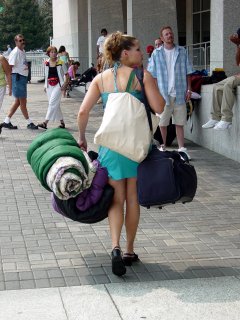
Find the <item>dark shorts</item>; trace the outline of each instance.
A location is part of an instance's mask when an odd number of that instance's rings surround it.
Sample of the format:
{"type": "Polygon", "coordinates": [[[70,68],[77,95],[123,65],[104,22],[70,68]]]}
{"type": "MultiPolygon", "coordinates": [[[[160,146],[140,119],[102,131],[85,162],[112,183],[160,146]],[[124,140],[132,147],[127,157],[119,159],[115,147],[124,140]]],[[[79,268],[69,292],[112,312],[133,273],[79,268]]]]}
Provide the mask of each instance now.
{"type": "Polygon", "coordinates": [[[26,98],[27,96],[27,75],[26,77],[19,74],[13,73],[12,76],[12,95],[16,98],[26,98]]]}

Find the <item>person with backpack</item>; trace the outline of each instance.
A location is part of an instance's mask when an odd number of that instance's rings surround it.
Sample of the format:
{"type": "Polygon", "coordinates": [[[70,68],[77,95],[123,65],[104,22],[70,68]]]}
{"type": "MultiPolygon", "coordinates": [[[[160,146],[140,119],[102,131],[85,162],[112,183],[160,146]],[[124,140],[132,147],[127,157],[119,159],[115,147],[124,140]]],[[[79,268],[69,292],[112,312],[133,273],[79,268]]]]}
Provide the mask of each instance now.
{"type": "MultiPolygon", "coordinates": [[[[108,213],[112,245],[112,250],[111,254],[112,262],[112,272],[118,276],[123,276],[126,272],[126,265],[130,265],[134,262],[138,260],[138,255],[134,251],[134,242],[139,222],[140,210],[137,198],[136,180],[138,163],[116,152],[105,147],[100,146],[98,159],[103,167],[108,169],[109,183],[114,189],[114,198],[108,213]],[[126,249],[124,254],[122,254],[120,243],[120,238],[124,220],[126,229],[126,249]],[[124,206],[126,202],[126,212],[124,218],[124,206]]],[[[82,149],[87,150],[87,142],[85,134],[90,112],[100,97],[102,97],[104,109],[110,93],[117,92],[128,92],[136,98],[143,102],[143,94],[141,90],[141,86],[136,76],[131,76],[135,66],[142,66],[143,60],[143,54],[140,48],[139,42],[135,37],[118,32],[112,34],[106,39],[104,55],[109,64],[113,67],[104,71],[96,76],[93,80],[85,97],[80,107],[78,116],[79,138],[79,145],[82,149]],[[128,82],[131,78],[131,83],[128,82]]],[[[158,113],[162,113],[165,102],[160,94],[155,82],[150,73],[144,70],[144,84],[146,96],[153,111],[158,113]]],[[[124,124],[121,134],[124,135],[124,124]]]]}

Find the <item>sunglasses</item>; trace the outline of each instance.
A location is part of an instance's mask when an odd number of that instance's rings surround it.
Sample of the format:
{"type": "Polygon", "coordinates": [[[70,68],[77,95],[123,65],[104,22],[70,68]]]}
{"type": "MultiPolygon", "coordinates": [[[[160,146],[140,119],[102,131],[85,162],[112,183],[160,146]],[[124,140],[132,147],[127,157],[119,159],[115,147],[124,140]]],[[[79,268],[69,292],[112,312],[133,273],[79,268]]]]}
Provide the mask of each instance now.
{"type": "Polygon", "coordinates": [[[19,40],[17,41],[19,42],[25,42],[25,39],[21,39],[19,40]]]}

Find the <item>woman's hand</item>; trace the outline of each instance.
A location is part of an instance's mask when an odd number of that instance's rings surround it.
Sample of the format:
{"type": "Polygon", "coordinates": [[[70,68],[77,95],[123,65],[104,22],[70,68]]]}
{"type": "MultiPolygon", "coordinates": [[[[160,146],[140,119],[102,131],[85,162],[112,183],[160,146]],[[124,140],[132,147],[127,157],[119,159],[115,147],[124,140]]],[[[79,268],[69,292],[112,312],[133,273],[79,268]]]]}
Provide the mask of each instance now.
{"type": "Polygon", "coordinates": [[[87,142],[85,136],[83,139],[79,138],[78,143],[81,149],[85,151],[87,151],[87,142]]]}

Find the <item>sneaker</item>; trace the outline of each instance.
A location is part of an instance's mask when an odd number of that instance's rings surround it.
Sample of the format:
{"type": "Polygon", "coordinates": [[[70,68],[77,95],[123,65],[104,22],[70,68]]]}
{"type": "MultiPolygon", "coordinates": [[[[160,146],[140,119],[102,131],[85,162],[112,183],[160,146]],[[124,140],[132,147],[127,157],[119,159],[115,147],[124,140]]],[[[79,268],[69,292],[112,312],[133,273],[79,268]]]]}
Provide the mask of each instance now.
{"type": "Polygon", "coordinates": [[[225,130],[231,127],[232,125],[232,123],[231,122],[227,122],[222,120],[221,121],[217,123],[214,127],[215,130],[225,130]]]}
{"type": "Polygon", "coordinates": [[[166,151],[166,146],[163,144],[162,143],[158,149],[161,151],[166,151]]]}
{"type": "Polygon", "coordinates": [[[215,126],[219,121],[211,119],[208,121],[208,122],[203,125],[202,124],[202,128],[208,129],[209,128],[214,128],[215,126]]]}
{"type": "Polygon", "coordinates": [[[38,129],[38,126],[33,123],[31,123],[27,125],[27,128],[30,129],[34,130],[38,129]]]}
{"type": "Polygon", "coordinates": [[[182,147],[178,149],[179,154],[183,157],[183,160],[186,160],[185,156],[187,156],[188,161],[192,160],[191,159],[191,158],[187,151],[187,148],[182,147]],[[180,154],[183,153],[183,155],[180,154]]]}
{"type": "Polygon", "coordinates": [[[17,126],[13,126],[11,122],[7,123],[3,122],[1,125],[2,128],[14,129],[18,129],[18,127],[17,126]]]}

